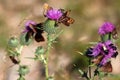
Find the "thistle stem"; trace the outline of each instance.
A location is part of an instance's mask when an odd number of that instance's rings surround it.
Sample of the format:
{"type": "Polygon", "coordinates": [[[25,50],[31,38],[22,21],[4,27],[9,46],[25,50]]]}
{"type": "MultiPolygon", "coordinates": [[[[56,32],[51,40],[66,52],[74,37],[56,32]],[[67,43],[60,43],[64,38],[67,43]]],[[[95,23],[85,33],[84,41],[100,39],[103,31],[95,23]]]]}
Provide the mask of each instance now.
{"type": "Polygon", "coordinates": [[[49,55],[50,49],[52,44],[55,40],[58,36],[59,38],[59,35],[64,31],[61,31],[53,37],[51,36],[53,35],[48,34],[47,37],[47,48],[45,54],[46,52],[46,59],[44,63],[45,65],[45,74],[46,80],[48,80],[49,76],[48,67],[49,55]]]}
{"type": "Polygon", "coordinates": [[[46,59],[45,68],[45,72],[46,80],[49,78],[48,67],[48,61],[49,53],[49,49],[46,53],[46,59]]]}
{"type": "Polygon", "coordinates": [[[89,59],[89,77],[91,80],[91,65],[90,67],[91,63],[91,59],[89,59]]]}
{"type": "Polygon", "coordinates": [[[51,47],[52,41],[50,39],[50,35],[48,33],[47,38],[47,46],[46,55],[46,59],[45,63],[46,61],[45,66],[45,74],[46,80],[48,80],[49,76],[48,67],[49,56],[49,52],[51,47]]]}
{"type": "Polygon", "coordinates": [[[20,60],[19,64],[20,66],[21,59],[20,61],[22,52],[23,46],[24,45],[21,45],[18,51],[18,52],[20,55],[18,57],[19,62],[20,60]]]}
{"type": "Polygon", "coordinates": [[[101,41],[104,42],[105,40],[104,41],[104,36],[103,35],[99,36],[101,37],[101,41]]]}
{"type": "Polygon", "coordinates": [[[108,40],[111,40],[111,33],[109,33],[108,36],[108,40]]]}

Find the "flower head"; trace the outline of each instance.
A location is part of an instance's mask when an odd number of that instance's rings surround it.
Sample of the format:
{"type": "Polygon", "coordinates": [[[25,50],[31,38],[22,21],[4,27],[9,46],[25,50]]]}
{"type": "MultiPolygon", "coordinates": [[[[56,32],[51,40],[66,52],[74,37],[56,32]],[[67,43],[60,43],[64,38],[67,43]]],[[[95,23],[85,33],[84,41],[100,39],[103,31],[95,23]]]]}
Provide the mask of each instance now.
{"type": "Polygon", "coordinates": [[[98,56],[104,56],[102,57],[101,57],[99,65],[101,65],[101,66],[106,64],[109,60],[109,59],[114,58],[118,55],[117,48],[112,42],[113,41],[108,40],[104,42],[100,42],[97,44],[92,48],[88,49],[88,51],[86,53],[87,55],[94,58],[98,58],[98,56]]]}
{"type": "Polygon", "coordinates": [[[102,55],[104,56],[100,63],[100,65],[104,65],[110,60],[108,59],[114,58],[118,55],[117,48],[110,40],[109,40],[105,42],[104,45],[105,49],[103,49],[103,54],[102,55]]]}
{"type": "Polygon", "coordinates": [[[53,9],[49,9],[46,14],[46,18],[47,17],[50,19],[54,20],[58,20],[62,15],[62,11],[61,10],[53,9]]]}
{"type": "Polygon", "coordinates": [[[105,22],[99,29],[98,33],[101,35],[103,35],[107,34],[114,31],[112,30],[115,30],[115,27],[112,23],[108,22],[105,22]]]}

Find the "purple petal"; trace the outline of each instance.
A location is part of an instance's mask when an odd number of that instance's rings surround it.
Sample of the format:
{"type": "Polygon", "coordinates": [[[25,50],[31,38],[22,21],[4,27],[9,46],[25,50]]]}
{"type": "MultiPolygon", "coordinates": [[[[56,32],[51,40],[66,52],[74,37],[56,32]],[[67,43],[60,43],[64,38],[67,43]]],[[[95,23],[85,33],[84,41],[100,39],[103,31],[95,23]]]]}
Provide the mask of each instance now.
{"type": "Polygon", "coordinates": [[[50,9],[49,11],[48,9],[46,16],[50,19],[54,20],[58,20],[62,15],[62,12],[59,10],[54,9],[50,9]]]}
{"type": "Polygon", "coordinates": [[[100,65],[104,66],[107,62],[108,62],[109,58],[110,57],[107,56],[103,57],[103,58],[100,63],[100,65]]]}
{"type": "Polygon", "coordinates": [[[113,43],[112,42],[111,40],[107,40],[104,44],[107,46],[108,46],[113,43]]]}
{"type": "Polygon", "coordinates": [[[95,57],[99,55],[101,53],[102,47],[102,43],[98,43],[93,49],[93,53],[91,55],[95,57]]]}

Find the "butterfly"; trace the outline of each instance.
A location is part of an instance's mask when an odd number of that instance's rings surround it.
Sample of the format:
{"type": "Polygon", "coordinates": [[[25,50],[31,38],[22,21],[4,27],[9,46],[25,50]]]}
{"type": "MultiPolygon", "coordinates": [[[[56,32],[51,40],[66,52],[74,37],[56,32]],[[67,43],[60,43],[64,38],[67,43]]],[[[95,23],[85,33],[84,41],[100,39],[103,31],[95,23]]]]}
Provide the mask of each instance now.
{"type": "Polygon", "coordinates": [[[112,38],[114,39],[118,39],[118,33],[116,28],[112,31],[111,35],[112,33],[112,38]]]}
{"type": "Polygon", "coordinates": [[[72,10],[69,10],[65,11],[64,9],[60,9],[63,13],[63,15],[59,18],[58,23],[62,23],[67,26],[70,26],[70,24],[73,24],[75,20],[73,18],[69,17],[69,15],[71,11],[72,10]]]}
{"type": "Polygon", "coordinates": [[[101,69],[101,71],[106,72],[112,72],[112,66],[110,61],[108,62],[103,66],[101,67],[97,67],[94,72],[94,76],[99,75],[100,74],[98,69],[101,69]]]}
{"type": "Polygon", "coordinates": [[[100,63],[103,57],[104,56],[100,55],[91,61],[93,62],[93,63],[97,65],[98,65],[98,67],[99,67],[101,71],[106,72],[112,72],[112,66],[110,61],[109,61],[103,65],[101,66],[99,66],[99,62],[100,63]]]}
{"type": "Polygon", "coordinates": [[[40,41],[44,41],[44,37],[42,36],[43,30],[42,31],[43,24],[41,23],[39,23],[35,25],[30,25],[30,29],[27,33],[25,37],[26,42],[32,37],[34,37],[35,41],[40,42],[40,41]]]}
{"type": "Polygon", "coordinates": [[[99,64],[103,57],[104,56],[100,55],[98,56],[92,60],[92,64],[93,63],[97,65],[99,64]]]}
{"type": "Polygon", "coordinates": [[[110,61],[108,62],[103,66],[101,67],[101,71],[106,72],[112,72],[112,66],[110,61]]]}

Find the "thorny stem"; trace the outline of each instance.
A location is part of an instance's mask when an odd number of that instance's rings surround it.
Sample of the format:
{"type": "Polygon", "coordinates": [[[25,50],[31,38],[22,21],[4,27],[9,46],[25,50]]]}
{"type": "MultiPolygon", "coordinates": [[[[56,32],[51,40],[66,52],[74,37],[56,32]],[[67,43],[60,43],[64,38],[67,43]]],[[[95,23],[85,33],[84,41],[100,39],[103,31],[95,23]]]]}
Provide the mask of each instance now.
{"type": "Polygon", "coordinates": [[[91,65],[90,67],[91,63],[91,59],[89,59],[89,77],[91,80],[91,65]]]}
{"type": "MultiPolygon", "coordinates": [[[[21,45],[18,51],[19,54],[21,54],[22,52],[23,46],[21,45]]],[[[21,61],[20,60],[20,58],[21,56],[19,55],[18,58],[18,59],[20,62],[19,61],[19,66],[21,61]]]]}
{"type": "MultiPolygon", "coordinates": [[[[22,45],[21,44],[19,50],[18,48],[18,53],[21,54],[24,46],[22,45]]],[[[21,64],[21,58],[20,60],[21,56],[19,55],[18,57],[19,61],[20,61],[18,65],[19,65],[19,69],[21,65],[20,62],[21,64]]],[[[19,79],[18,80],[22,78],[24,76],[21,74],[19,74],[19,79]]]]}
{"type": "Polygon", "coordinates": [[[104,42],[105,40],[103,35],[101,35],[101,41],[104,42]]]}
{"type": "MultiPolygon", "coordinates": [[[[19,49],[18,52],[20,54],[22,53],[23,46],[21,44],[19,49]]],[[[19,54],[19,56],[18,57],[18,58],[20,62],[19,61],[19,65],[18,63],[19,67],[20,69],[20,65],[21,61],[20,60],[21,56],[19,54]]],[[[19,78],[23,77],[21,76],[23,75],[19,74],[19,78]]],[[[19,80],[19,79],[18,78],[18,80],[19,80]]]]}
{"type": "Polygon", "coordinates": [[[50,35],[48,33],[47,38],[47,46],[46,55],[46,59],[45,63],[46,61],[45,66],[45,74],[46,80],[48,80],[49,76],[48,69],[48,65],[49,53],[52,42],[50,39],[50,35]]]}
{"type": "Polygon", "coordinates": [[[111,40],[111,33],[109,33],[108,36],[108,40],[111,40]]]}
{"type": "Polygon", "coordinates": [[[52,44],[55,40],[58,36],[59,38],[59,36],[63,31],[62,29],[60,32],[53,37],[51,36],[53,35],[48,34],[47,37],[47,48],[45,54],[46,52],[46,60],[44,61],[45,67],[45,74],[46,80],[48,80],[49,76],[48,67],[49,56],[49,52],[52,44]]]}

